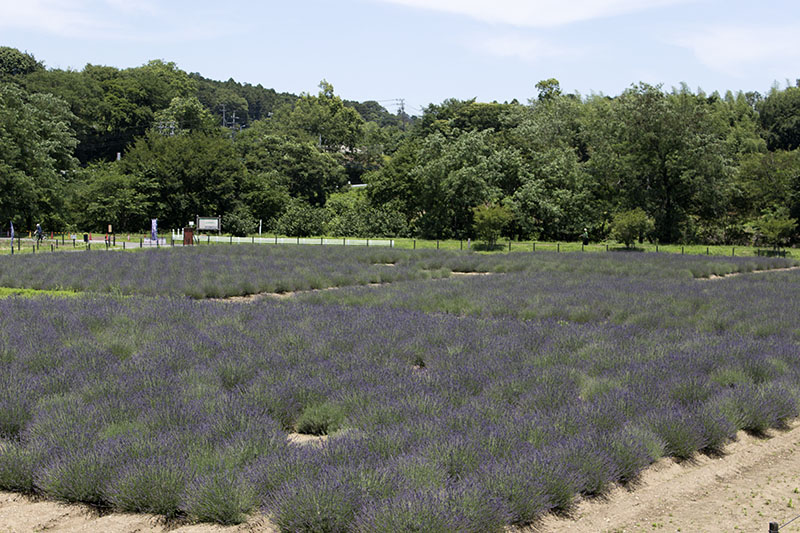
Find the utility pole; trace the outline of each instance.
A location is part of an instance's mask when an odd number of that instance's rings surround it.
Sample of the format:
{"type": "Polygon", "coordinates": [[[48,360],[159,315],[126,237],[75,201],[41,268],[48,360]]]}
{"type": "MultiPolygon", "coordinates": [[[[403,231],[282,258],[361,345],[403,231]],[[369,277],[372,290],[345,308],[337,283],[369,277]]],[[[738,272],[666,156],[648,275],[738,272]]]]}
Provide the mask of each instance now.
{"type": "Polygon", "coordinates": [[[398,112],[400,115],[402,123],[402,130],[405,131],[406,129],[406,122],[405,103],[405,99],[403,98],[398,98],[399,106],[398,112]]]}

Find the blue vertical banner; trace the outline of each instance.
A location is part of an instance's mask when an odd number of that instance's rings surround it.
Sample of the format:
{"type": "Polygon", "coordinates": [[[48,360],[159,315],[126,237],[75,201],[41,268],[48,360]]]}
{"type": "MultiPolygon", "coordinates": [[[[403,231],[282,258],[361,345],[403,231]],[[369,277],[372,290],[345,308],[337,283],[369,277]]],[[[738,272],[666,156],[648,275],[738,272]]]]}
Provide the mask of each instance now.
{"type": "Polygon", "coordinates": [[[157,219],[151,219],[151,238],[153,242],[157,242],[157,219]]]}

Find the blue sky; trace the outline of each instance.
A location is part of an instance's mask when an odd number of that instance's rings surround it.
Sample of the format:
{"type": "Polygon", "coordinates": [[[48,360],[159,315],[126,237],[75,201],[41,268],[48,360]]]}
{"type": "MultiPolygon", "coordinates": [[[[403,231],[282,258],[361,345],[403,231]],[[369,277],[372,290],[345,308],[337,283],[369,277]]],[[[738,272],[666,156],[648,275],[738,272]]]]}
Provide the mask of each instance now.
{"type": "Polygon", "coordinates": [[[86,63],[133,67],[152,59],[172,60],[182,69],[216,79],[234,79],[294,93],[317,91],[317,83],[325,77],[343,98],[362,101],[404,98],[410,112],[448,98],[523,102],[536,95],[535,82],[555,76],[565,92],[618,94],[638,80],[670,87],[686,82],[691,89],[767,92],[776,81],[781,86],[800,77],[800,2],[785,0],[748,1],[730,0],[356,0],[287,2],[114,0],[0,0],[0,44],[29,51],[49,67],[81,69],[86,63]]]}

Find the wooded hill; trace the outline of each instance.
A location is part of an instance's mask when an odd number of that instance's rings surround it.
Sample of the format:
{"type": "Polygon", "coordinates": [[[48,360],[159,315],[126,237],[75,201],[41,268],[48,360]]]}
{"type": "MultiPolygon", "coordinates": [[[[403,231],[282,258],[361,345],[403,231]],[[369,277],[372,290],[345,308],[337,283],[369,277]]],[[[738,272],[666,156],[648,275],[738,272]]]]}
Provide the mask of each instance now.
{"type": "Polygon", "coordinates": [[[87,65],[81,70],[46,69],[33,55],[0,46],[0,219],[28,229],[40,221],[47,230],[97,230],[112,224],[117,231],[143,231],[155,217],[161,227],[180,227],[197,216],[222,215],[224,230],[238,234],[254,232],[260,219],[269,230],[289,235],[473,237],[488,224],[507,237],[523,239],[576,239],[587,227],[592,239],[606,238],[616,223],[639,216],[642,236],[660,242],[753,243],[787,244],[796,240],[800,210],[800,86],[774,87],[765,94],[733,92],[707,94],[684,86],[668,89],[638,82],[618,96],[563,94],[556,79],[539,81],[526,104],[450,100],[426,106],[421,117],[397,116],[375,102],[344,102],[323,79],[319,93],[294,95],[235,81],[213,81],[160,59],[132,69],[87,65]],[[367,183],[368,187],[352,190],[347,183],[367,183]]]}

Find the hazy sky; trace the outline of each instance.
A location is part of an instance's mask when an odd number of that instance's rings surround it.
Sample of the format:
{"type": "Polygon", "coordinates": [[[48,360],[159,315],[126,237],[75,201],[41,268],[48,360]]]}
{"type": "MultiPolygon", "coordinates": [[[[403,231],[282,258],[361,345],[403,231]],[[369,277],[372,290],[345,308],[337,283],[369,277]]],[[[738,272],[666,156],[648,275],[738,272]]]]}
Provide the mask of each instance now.
{"type": "MultiPolygon", "coordinates": [[[[306,0],[302,2],[177,0],[0,0],[0,44],[28,51],[51,68],[81,69],[88,63],[127,67],[138,66],[153,58],[176,62],[181,69],[215,79],[234,79],[294,93],[317,91],[318,82],[325,77],[343,98],[362,101],[404,98],[409,111],[450,98],[523,102],[536,95],[535,82],[555,76],[565,92],[618,94],[638,80],[670,87],[686,82],[692,89],[766,91],[777,81],[782,87],[800,77],[800,3],[796,0],[647,0],[306,0]]],[[[384,105],[393,111],[397,108],[388,100],[384,105]]]]}

